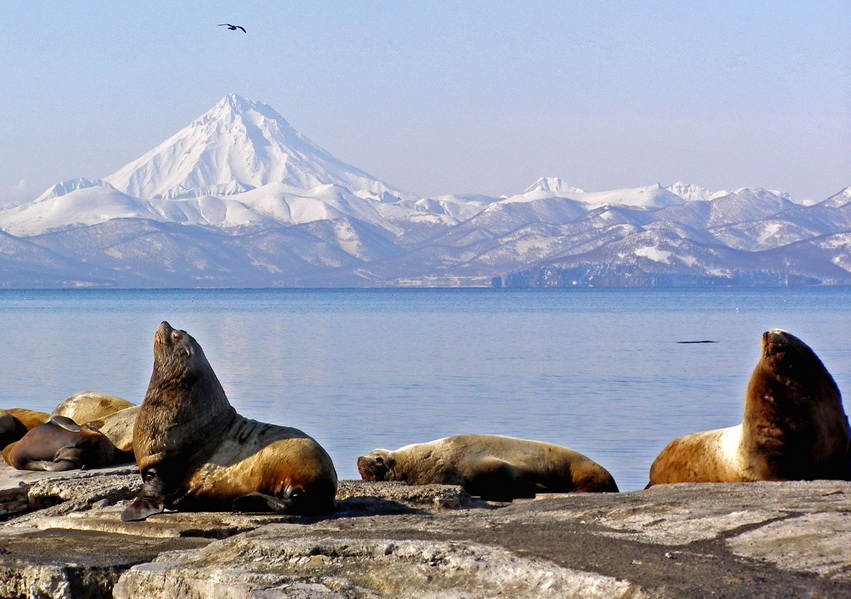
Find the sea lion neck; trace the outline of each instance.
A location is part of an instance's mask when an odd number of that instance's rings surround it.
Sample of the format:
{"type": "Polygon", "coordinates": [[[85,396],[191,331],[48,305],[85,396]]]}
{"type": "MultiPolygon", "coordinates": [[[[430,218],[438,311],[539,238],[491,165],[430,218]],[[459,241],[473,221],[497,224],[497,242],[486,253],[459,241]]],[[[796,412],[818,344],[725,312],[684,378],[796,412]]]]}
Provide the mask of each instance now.
{"type": "Polygon", "coordinates": [[[191,436],[195,430],[210,431],[212,426],[225,429],[236,416],[236,412],[229,402],[222,386],[197,341],[184,331],[173,329],[167,322],[163,322],[155,333],[153,370],[143,405],[143,413],[154,409],[159,414],[157,428],[164,429],[166,422],[179,423],[184,434],[191,436]]]}

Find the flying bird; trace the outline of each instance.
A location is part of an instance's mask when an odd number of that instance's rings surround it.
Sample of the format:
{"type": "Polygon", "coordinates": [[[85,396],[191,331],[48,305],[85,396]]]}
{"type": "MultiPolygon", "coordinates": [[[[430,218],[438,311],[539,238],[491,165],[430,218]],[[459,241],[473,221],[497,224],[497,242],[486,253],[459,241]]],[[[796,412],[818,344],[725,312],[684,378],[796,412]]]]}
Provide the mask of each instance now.
{"type": "Polygon", "coordinates": [[[237,29],[241,30],[245,33],[247,33],[244,27],[237,25],[233,25],[229,23],[223,23],[225,24],[220,24],[217,26],[225,26],[230,30],[237,30],[237,29]]]}

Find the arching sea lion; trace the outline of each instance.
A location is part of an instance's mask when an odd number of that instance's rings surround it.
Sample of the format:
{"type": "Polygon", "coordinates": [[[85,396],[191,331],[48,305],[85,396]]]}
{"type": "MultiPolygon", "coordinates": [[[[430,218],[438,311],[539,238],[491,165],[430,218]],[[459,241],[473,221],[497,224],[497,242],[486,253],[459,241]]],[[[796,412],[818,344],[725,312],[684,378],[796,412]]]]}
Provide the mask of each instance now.
{"type": "Polygon", "coordinates": [[[762,353],[747,386],[743,423],[737,426],[691,434],[674,440],[661,452],[651,466],[649,485],[682,482],[731,482],[831,479],[851,480],[851,442],[848,422],[837,385],[816,354],[799,338],[776,328],[762,335],[762,353]]]}
{"type": "Polygon", "coordinates": [[[77,468],[106,466],[111,463],[115,446],[102,434],[85,426],[81,427],[69,418],[54,416],[49,421],[30,430],[19,440],[7,446],[2,453],[7,463],[17,469],[28,470],[63,471],[77,468]]]}
{"type": "Polygon", "coordinates": [[[317,442],[300,430],[249,420],[236,413],[198,343],[184,331],[175,330],[164,321],[155,334],[153,371],[148,389],[134,426],[134,452],[144,482],[138,496],[122,513],[122,520],[140,520],[169,508],[184,510],[229,510],[238,502],[240,507],[256,506],[294,514],[320,514],[333,512],[337,478],[331,458],[317,442]]]}
{"type": "Polygon", "coordinates": [[[134,406],[135,404],[117,396],[98,392],[79,392],[65,399],[52,411],[51,416],[60,415],[69,418],[81,425],[90,421],[101,418],[118,411],[134,406]]]}
{"type": "Polygon", "coordinates": [[[617,492],[618,488],[612,476],[601,466],[580,453],[554,444],[503,436],[479,434],[470,434],[443,438],[431,442],[408,445],[394,451],[379,448],[357,459],[357,467],[364,481],[404,481],[411,485],[432,484],[459,484],[471,494],[488,500],[505,501],[546,492],[617,492]]]}

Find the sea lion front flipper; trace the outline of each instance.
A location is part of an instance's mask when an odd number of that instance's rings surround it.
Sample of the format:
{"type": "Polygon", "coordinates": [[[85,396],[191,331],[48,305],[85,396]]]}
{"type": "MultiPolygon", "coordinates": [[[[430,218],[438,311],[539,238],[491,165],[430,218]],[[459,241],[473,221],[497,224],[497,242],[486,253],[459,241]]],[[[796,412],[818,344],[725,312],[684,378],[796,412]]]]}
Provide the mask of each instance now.
{"type": "Polygon", "coordinates": [[[121,515],[121,521],[134,521],[143,520],[152,515],[163,512],[165,505],[165,490],[166,486],[165,482],[157,473],[155,469],[151,468],[143,476],[143,485],[134,501],[124,509],[121,515]]]}
{"type": "Polygon", "coordinates": [[[233,510],[237,512],[271,512],[288,513],[293,505],[292,499],[286,499],[258,492],[253,492],[237,498],[233,501],[233,510]]]}
{"type": "Polygon", "coordinates": [[[66,416],[55,415],[50,418],[48,422],[66,430],[70,432],[80,433],[82,429],[76,422],[66,416]]]}

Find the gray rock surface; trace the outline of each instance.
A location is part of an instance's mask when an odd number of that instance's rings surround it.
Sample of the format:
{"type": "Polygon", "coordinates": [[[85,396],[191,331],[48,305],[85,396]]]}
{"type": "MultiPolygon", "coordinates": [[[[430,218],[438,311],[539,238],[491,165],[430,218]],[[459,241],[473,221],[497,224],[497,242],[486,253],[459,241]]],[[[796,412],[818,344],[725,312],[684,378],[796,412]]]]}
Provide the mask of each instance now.
{"type": "Polygon", "coordinates": [[[830,481],[777,483],[664,485],[630,493],[539,496],[536,500],[503,504],[485,503],[452,486],[409,487],[399,483],[341,482],[336,515],[314,518],[270,514],[190,513],[167,512],[140,522],[120,522],[121,509],[140,484],[134,467],[83,472],[29,473],[0,468],[0,507],[5,515],[0,530],[0,597],[227,597],[231,598],[314,597],[748,597],[850,597],[851,589],[851,483],[830,481]]]}

